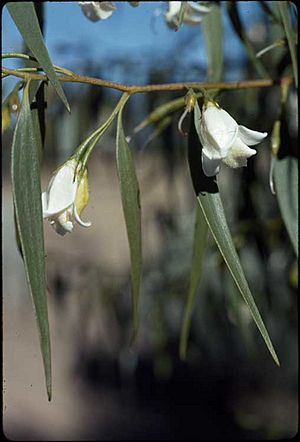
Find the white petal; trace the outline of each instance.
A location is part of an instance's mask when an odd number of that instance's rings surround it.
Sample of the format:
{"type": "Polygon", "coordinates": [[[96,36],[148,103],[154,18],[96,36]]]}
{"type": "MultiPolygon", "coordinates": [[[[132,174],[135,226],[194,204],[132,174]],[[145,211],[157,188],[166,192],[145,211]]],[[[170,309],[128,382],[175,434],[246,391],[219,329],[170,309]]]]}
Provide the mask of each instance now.
{"type": "Polygon", "coordinates": [[[50,222],[58,234],[63,235],[69,232],[70,233],[72,232],[74,225],[73,227],[73,223],[71,220],[71,210],[69,209],[58,216],[54,218],[52,218],[50,222]]]}
{"type": "Polygon", "coordinates": [[[219,173],[219,169],[220,161],[222,160],[216,159],[218,160],[210,159],[205,155],[203,151],[202,152],[202,167],[205,175],[209,177],[213,176],[219,173]]]}
{"type": "Polygon", "coordinates": [[[44,215],[46,212],[47,214],[48,200],[48,196],[47,192],[43,192],[41,196],[42,202],[42,204],[43,218],[47,218],[48,217],[44,215]]]}
{"type": "Polygon", "coordinates": [[[74,206],[74,216],[76,220],[78,223],[79,224],[84,227],[89,227],[93,224],[92,223],[88,221],[89,222],[85,222],[81,220],[80,215],[79,217],[75,204],[74,206]]]}
{"type": "Polygon", "coordinates": [[[202,113],[201,124],[200,122],[201,139],[206,156],[211,159],[220,159],[225,158],[229,150],[233,144],[238,134],[238,126],[236,122],[227,112],[222,109],[219,109],[213,105],[207,107],[202,113]]]}
{"type": "Polygon", "coordinates": [[[175,17],[179,14],[181,6],[182,1],[168,1],[169,9],[165,15],[167,20],[170,21],[178,17],[175,17]]]}
{"type": "Polygon", "coordinates": [[[210,12],[210,8],[209,8],[205,6],[200,5],[196,2],[188,1],[188,9],[192,10],[194,13],[198,13],[205,14],[209,12],[210,12]]]}
{"type": "Polygon", "coordinates": [[[74,173],[76,165],[76,162],[70,161],[60,168],[56,174],[50,182],[47,192],[47,208],[44,213],[44,217],[48,217],[53,215],[58,214],[73,204],[76,196],[77,186],[77,180],[74,181],[74,173]]]}
{"type": "Polygon", "coordinates": [[[60,223],[56,222],[51,223],[52,227],[54,228],[57,233],[63,236],[67,233],[71,233],[73,229],[73,223],[70,221],[68,221],[62,226],[60,223]]]}
{"type": "Polygon", "coordinates": [[[195,2],[187,2],[187,4],[184,16],[184,23],[192,25],[198,24],[202,21],[203,15],[209,12],[210,10],[209,8],[199,5],[195,2]]]}
{"type": "Polygon", "coordinates": [[[192,16],[185,16],[184,19],[184,23],[190,25],[195,25],[200,24],[203,18],[202,16],[190,15],[192,16]]]}
{"type": "MultiPolygon", "coordinates": [[[[204,6],[199,5],[195,2],[191,1],[192,2],[186,2],[185,1],[186,5],[183,22],[190,25],[195,25],[199,24],[202,20],[204,14],[209,13],[210,9],[204,6]]],[[[169,2],[169,9],[165,16],[168,23],[170,27],[176,28],[178,24],[180,11],[182,2],[178,1],[169,2]]]]}
{"type": "Polygon", "coordinates": [[[241,140],[247,145],[250,146],[255,145],[261,142],[268,134],[265,132],[263,133],[256,131],[251,130],[244,126],[239,125],[239,131],[238,135],[241,140]]]}
{"type": "Polygon", "coordinates": [[[240,138],[237,138],[234,144],[230,150],[226,158],[222,160],[226,165],[232,168],[237,168],[242,167],[247,165],[247,159],[257,153],[256,152],[255,150],[250,148],[245,144],[243,142],[240,138]]]}
{"type": "Polygon", "coordinates": [[[98,21],[102,19],[106,19],[111,16],[113,12],[116,8],[113,2],[108,2],[102,1],[104,2],[78,2],[85,16],[89,19],[94,22],[98,21]]]}

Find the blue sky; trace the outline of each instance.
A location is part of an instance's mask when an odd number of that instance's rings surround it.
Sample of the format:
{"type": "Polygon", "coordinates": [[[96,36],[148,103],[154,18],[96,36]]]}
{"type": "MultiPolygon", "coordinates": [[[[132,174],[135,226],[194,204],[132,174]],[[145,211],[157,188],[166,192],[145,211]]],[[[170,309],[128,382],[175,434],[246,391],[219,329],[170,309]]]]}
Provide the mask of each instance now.
{"type": "MultiPolygon", "coordinates": [[[[136,8],[131,7],[127,2],[116,2],[117,9],[109,19],[96,22],[89,21],[83,14],[77,2],[44,2],[45,8],[45,40],[53,63],[74,69],[74,67],[79,74],[85,60],[87,64],[99,63],[104,67],[109,57],[122,56],[131,61],[135,75],[139,76],[134,83],[143,83],[143,66],[155,57],[159,60],[166,60],[170,57],[174,57],[175,48],[179,48],[180,42],[188,38],[192,43],[185,47],[181,45],[179,54],[175,54],[179,63],[187,64],[191,62],[205,64],[205,52],[203,48],[203,36],[200,28],[184,26],[177,32],[169,29],[164,20],[163,15],[155,16],[155,11],[166,11],[168,2],[141,2],[140,6],[136,8]]],[[[22,47],[20,36],[5,6],[2,13],[2,52],[20,51],[22,47]]],[[[227,14],[224,14],[224,38],[225,55],[234,61],[244,56],[244,50],[238,39],[233,33],[228,22],[227,14]]],[[[259,19],[259,8],[256,2],[240,2],[240,8],[242,16],[250,26],[259,19]]],[[[107,78],[116,81],[125,81],[123,72],[119,69],[106,73],[107,78]]],[[[13,61],[6,59],[5,66],[13,66],[13,61]]],[[[232,73],[232,80],[238,74],[232,73]]]]}

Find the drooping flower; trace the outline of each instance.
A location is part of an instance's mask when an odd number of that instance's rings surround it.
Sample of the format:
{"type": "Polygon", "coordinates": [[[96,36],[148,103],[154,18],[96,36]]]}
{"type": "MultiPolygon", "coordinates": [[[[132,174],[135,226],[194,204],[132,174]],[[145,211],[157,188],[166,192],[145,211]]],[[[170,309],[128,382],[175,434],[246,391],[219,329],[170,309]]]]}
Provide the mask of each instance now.
{"type": "Polygon", "coordinates": [[[85,16],[90,20],[94,22],[106,19],[110,17],[116,8],[114,4],[114,2],[102,1],[100,2],[78,2],[85,16]]]}
{"type": "Polygon", "coordinates": [[[72,232],[74,225],[74,220],[83,227],[90,227],[92,223],[82,221],[80,217],[82,210],[86,207],[89,198],[88,185],[88,179],[87,170],[85,170],[79,183],[79,176],[76,170],[78,164],[75,159],[71,159],[61,166],[52,178],[49,183],[47,191],[42,193],[42,197],[43,219],[47,218],[58,234],[64,235],[68,232],[72,232]]]}
{"type": "Polygon", "coordinates": [[[183,20],[183,23],[190,25],[195,25],[199,24],[202,20],[204,14],[210,12],[210,8],[200,5],[196,2],[192,1],[185,2],[177,1],[169,1],[169,10],[166,12],[165,17],[167,24],[172,28],[178,28],[179,22],[180,12],[182,3],[185,3],[185,8],[183,20]]]}
{"type": "Polygon", "coordinates": [[[259,143],[269,134],[251,130],[244,126],[239,125],[226,111],[220,108],[214,103],[210,101],[203,105],[202,113],[200,123],[200,129],[199,136],[203,147],[202,152],[202,164],[203,170],[206,176],[215,176],[219,171],[221,162],[232,168],[239,168],[247,165],[247,159],[257,152],[249,147],[259,143]]]}

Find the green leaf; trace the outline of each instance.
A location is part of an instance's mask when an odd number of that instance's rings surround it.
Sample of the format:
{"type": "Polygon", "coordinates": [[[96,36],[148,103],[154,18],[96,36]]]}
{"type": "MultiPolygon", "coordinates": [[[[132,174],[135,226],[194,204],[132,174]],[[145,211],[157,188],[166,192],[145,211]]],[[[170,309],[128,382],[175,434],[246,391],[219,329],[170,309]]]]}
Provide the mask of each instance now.
{"type": "Polygon", "coordinates": [[[223,46],[223,35],[222,16],[220,6],[219,4],[212,2],[210,6],[210,12],[203,17],[202,24],[201,28],[203,29],[205,41],[207,56],[208,64],[208,68],[207,77],[209,81],[216,82],[222,80],[223,72],[223,53],[224,55],[223,46]]]}
{"type": "Polygon", "coordinates": [[[128,238],[130,251],[131,265],[132,297],[133,327],[133,340],[136,335],[138,328],[138,309],[140,286],[141,277],[142,257],[141,219],[140,193],[132,155],[125,137],[122,122],[122,109],[118,115],[117,130],[116,149],[117,167],[119,179],[122,203],[128,238]]]}
{"type": "Polygon", "coordinates": [[[23,99],[13,138],[12,151],[12,180],[15,215],[27,280],[32,298],[35,311],[44,366],[48,399],[51,400],[51,362],[50,337],[47,306],[46,289],[45,261],[41,197],[40,176],[39,149],[36,137],[36,130],[32,118],[29,99],[29,84],[27,84],[24,91],[23,99]]]}
{"type": "Polygon", "coordinates": [[[290,21],[288,7],[288,1],[280,1],[276,2],[283,24],[288,43],[289,48],[291,56],[292,63],[295,83],[297,88],[298,82],[298,74],[297,55],[295,37],[296,39],[296,33],[294,32],[290,21]]]}
{"type": "Polygon", "coordinates": [[[290,156],[281,159],[275,158],[274,174],[274,178],[276,195],[281,213],[288,233],[296,254],[298,258],[298,164],[297,159],[290,156]]]}
{"type": "MultiPolygon", "coordinates": [[[[209,178],[204,175],[201,164],[201,152],[202,148],[199,140],[195,138],[196,130],[192,127],[190,132],[189,141],[189,151],[193,151],[193,156],[189,154],[189,163],[191,175],[198,201],[210,230],[215,241],[234,280],[244,300],[248,306],[252,316],[276,364],[279,365],[279,361],[260,314],[258,310],[248,285],[228,227],[222,203],[216,182],[214,177],[209,178]]],[[[195,110],[195,126],[199,134],[200,129],[199,110],[195,110]]]]}
{"type": "Polygon", "coordinates": [[[192,315],[195,301],[196,294],[202,272],[202,264],[206,243],[208,230],[206,221],[200,208],[197,204],[196,210],[193,245],[192,263],[189,289],[185,309],[180,340],[180,355],[181,359],[185,359],[186,356],[187,344],[190,328],[192,315]]]}
{"type": "Polygon", "coordinates": [[[26,44],[40,64],[54,88],[69,112],[70,112],[70,108],[68,102],[61,85],[56,76],[54,68],[45,45],[36,14],[33,2],[8,2],[6,5],[10,14],[23,38],[26,44]]]}
{"type": "Polygon", "coordinates": [[[221,199],[219,193],[213,194],[206,193],[198,196],[197,198],[213,236],[219,249],[230,272],[239,290],[250,310],[252,316],[276,364],[280,366],[279,361],[269,336],[248,285],[236,251],[234,245],[227,223],[221,199]]]}

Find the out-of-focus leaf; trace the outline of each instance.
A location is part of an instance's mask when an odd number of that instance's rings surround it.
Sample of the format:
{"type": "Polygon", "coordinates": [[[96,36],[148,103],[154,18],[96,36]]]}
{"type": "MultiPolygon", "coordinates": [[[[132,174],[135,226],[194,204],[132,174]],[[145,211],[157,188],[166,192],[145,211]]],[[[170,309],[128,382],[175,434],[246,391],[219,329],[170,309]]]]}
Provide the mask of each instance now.
{"type": "Polygon", "coordinates": [[[207,76],[209,81],[216,82],[221,80],[223,75],[223,35],[222,16],[219,4],[213,2],[210,6],[210,12],[203,17],[202,24],[201,28],[202,28],[204,33],[207,56],[208,64],[208,69],[207,76]]]}
{"type": "Polygon", "coordinates": [[[68,102],[61,85],[58,80],[46,47],[43,38],[36,14],[33,2],[8,2],[6,5],[10,14],[23,38],[26,44],[40,64],[50,81],[59,96],[70,113],[70,108],[68,102]]]}
{"type": "Polygon", "coordinates": [[[133,328],[133,338],[135,337],[138,329],[138,309],[142,262],[142,250],[141,227],[141,217],[140,194],[139,188],[133,160],[130,150],[125,137],[122,122],[122,109],[118,115],[117,130],[116,149],[117,165],[124,216],[126,225],[130,251],[131,265],[132,294],[133,328]]]}
{"type": "MultiPolygon", "coordinates": [[[[252,316],[276,364],[279,365],[279,361],[260,314],[258,310],[248,285],[228,227],[222,203],[214,177],[209,178],[204,175],[201,164],[201,148],[200,140],[196,140],[194,136],[196,130],[191,130],[189,140],[189,150],[194,152],[193,156],[189,155],[189,164],[193,183],[197,198],[207,223],[215,241],[234,280],[244,300],[248,306],[252,316]]],[[[195,124],[198,134],[200,130],[200,121],[195,110],[195,124]]]]}
{"type": "Polygon", "coordinates": [[[10,109],[8,104],[4,105],[2,105],[2,134],[10,125],[11,120],[10,113],[10,109]]]}
{"type": "Polygon", "coordinates": [[[187,343],[190,329],[191,321],[195,300],[197,290],[202,272],[202,266],[207,237],[207,223],[198,204],[196,210],[193,245],[192,260],[190,282],[185,309],[180,340],[180,358],[185,359],[186,355],[187,343]]]}
{"type": "Polygon", "coordinates": [[[12,180],[15,214],[26,275],[35,311],[44,366],[48,399],[51,400],[51,363],[50,340],[46,293],[45,261],[41,197],[40,174],[39,151],[35,128],[32,118],[29,99],[29,83],[25,89],[22,103],[13,138],[12,153],[12,180]]]}
{"type": "Polygon", "coordinates": [[[24,82],[20,81],[18,82],[17,82],[13,89],[5,99],[2,104],[2,133],[10,126],[11,120],[11,113],[15,113],[19,111],[20,104],[18,94],[18,92],[21,88],[24,82]]]}
{"type": "Polygon", "coordinates": [[[227,4],[229,16],[232,24],[233,28],[240,39],[243,43],[250,59],[252,63],[260,77],[264,78],[268,78],[269,76],[268,72],[263,63],[261,59],[256,58],[256,52],[251,43],[244,29],[239,15],[238,8],[238,2],[232,1],[228,1],[227,4]]]}
{"type": "Polygon", "coordinates": [[[298,163],[296,159],[290,156],[286,156],[285,158],[279,159],[275,158],[274,173],[275,190],[281,213],[288,233],[297,257],[298,257],[298,179],[298,163]]]}
{"type": "Polygon", "coordinates": [[[278,7],[283,24],[288,43],[289,48],[291,56],[292,63],[294,75],[295,84],[297,88],[298,82],[298,70],[297,57],[296,44],[295,40],[296,38],[296,34],[292,28],[289,16],[288,5],[288,1],[280,1],[276,3],[278,7]]]}
{"type": "Polygon", "coordinates": [[[171,124],[172,120],[173,119],[169,116],[168,116],[164,118],[160,121],[160,122],[156,124],[154,129],[152,133],[147,137],[140,149],[140,153],[141,152],[156,138],[171,124]]]}

